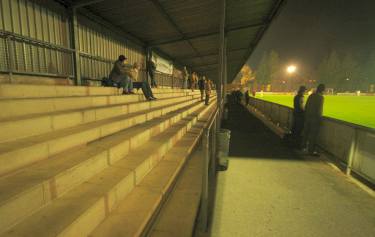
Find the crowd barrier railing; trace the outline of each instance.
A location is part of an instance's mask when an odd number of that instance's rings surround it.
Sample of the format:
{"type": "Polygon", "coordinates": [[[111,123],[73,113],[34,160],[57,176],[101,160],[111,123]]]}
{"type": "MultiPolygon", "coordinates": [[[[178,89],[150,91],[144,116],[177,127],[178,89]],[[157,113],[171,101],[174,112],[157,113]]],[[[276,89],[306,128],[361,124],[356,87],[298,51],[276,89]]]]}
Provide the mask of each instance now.
{"type": "MultiPolygon", "coordinates": [[[[375,184],[375,129],[336,119],[328,117],[323,117],[322,121],[322,125],[319,132],[318,146],[328,153],[346,167],[346,173],[349,175],[353,173],[373,185],[375,184]]],[[[275,125],[281,128],[288,133],[291,129],[293,117],[293,109],[289,107],[275,103],[252,97],[250,97],[248,106],[249,106],[257,112],[263,114],[264,117],[269,120],[275,125]]]]}

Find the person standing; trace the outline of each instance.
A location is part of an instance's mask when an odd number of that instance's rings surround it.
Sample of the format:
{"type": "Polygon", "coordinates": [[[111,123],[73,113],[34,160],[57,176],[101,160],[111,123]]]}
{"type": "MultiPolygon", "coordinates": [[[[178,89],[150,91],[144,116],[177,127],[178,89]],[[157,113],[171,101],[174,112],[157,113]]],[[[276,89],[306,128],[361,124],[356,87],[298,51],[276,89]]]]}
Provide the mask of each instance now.
{"type": "Polygon", "coordinates": [[[305,120],[303,134],[303,146],[307,148],[309,155],[319,156],[319,154],[316,150],[317,139],[321,123],[323,112],[324,97],[323,94],[325,90],[325,84],[319,84],[315,92],[308,97],[305,108],[305,120]]]}
{"type": "Polygon", "coordinates": [[[249,103],[250,98],[249,91],[248,89],[245,93],[245,99],[246,107],[249,103]]]}
{"type": "Polygon", "coordinates": [[[138,82],[139,76],[140,65],[136,62],[137,63],[134,63],[133,67],[131,70],[131,77],[133,80],[134,81],[133,84],[135,88],[141,88],[144,95],[147,100],[154,100],[156,99],[153,94],[152,89],[151,89],[147,80],[139,81],[138,82]]]}
{"type": "Polygon", "coordinates": [[[151,81],[151,87],[156,88],[157,88],[157,85],[155,80],[156,64],[152,61],[151,57],[147,62],[147,66],[146,64],[148,74],[149,74],[151,81]]]}
{"type": "Polygon", "coordinates": [[[134,94],[132,90],[133,90],[133,87],[131,79],[129,76],[129,68],[125,65],[125,61],[127,58],[123,55],[118,56],[118,60],[114,63],[113,67],[109,76],[109,80],[117,85],[117,87],[122,87],[123,89],[123,94],[134,94]]]}
{"type": "Polygon", "coordinates": [[[209,105],[209,100],[211,93],[212,86],[212,82],[206,78],[205,78],[204,82],[205,98],[205,105],[209,105]]]}
{"type": "Polygon", "coordinates": [[[295,146],[300,147],[301,145],[302,139],[302,134],[305,118],[304,120],[305,115],[304,106],[304,95],[306,91],[307,90],[305,86],[300,86],[300,87],[297,94],[294,98],[293,122],[292,127],[292,135],[295,141],[295,146]]]}
{"type": "Polygon", "coordinates": [[[200,77],[198,81],[198,87],[200,91],[201,95],[201,101],[204,101],[205,85],[205,83],[206,79],[204,75],[203,77],[200,77]]]}
{"type": "Polygon", "coordinates": [[[183,76],[183,84],[182,89],[187,89],[188,87],[189,74],[187,70],[186,66],[184,67],[183,76]]]}
{"type": "Polygon", "coordinates": [[[190,86],[192,91],[194,91],[194,90],[196,87],[197,82],[198,78],[196,77],[198,77],[196,73],[194,71],[191,76],[191,84],[190,86]]]}

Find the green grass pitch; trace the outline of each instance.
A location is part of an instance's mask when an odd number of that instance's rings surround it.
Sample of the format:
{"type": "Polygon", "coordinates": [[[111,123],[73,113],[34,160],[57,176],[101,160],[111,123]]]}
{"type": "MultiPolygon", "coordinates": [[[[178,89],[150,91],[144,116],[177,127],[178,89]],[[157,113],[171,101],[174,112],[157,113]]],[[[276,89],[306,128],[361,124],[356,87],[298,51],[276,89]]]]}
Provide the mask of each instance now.
{"type": "MultiPolygon", "coordinates": [[[[325,99],[323,112],[324,116],[330,117],[360,125],[368,127],[375,128],[375,96],[345,96],[325,95],[325,99]]],[[[257,94],[257,98],[273,102],[291,107],[293,106],[293,96],[289,95],[265,95],[261,97],[257,94]]],[[[305,102],[306,102],[308,95],[305,95],[305,102]]]]}

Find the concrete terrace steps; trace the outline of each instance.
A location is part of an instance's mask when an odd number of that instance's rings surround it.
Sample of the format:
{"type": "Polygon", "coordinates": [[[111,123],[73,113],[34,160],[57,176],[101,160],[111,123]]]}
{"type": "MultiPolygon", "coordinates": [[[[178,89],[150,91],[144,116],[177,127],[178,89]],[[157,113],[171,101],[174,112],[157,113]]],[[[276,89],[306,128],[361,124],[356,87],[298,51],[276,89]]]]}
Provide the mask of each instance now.
{"type": "MultiPolygon", "coordinates": [[[[0,98],[39,98],[58,97],[81,96],[108,95],[120,95],[122,90],[113,87],[109,87],[71,86],[61,86],[43,85],[21,84],[0,84],[0,98]]],[[[183,91],[189,91],[184,89],[160,88],[154,88],[153,92],[157,93],[160,92],[164,93],[168,92],[183,91]]]]}
{"type": "Polygon", "coordinates": [[[12,142],[0,143],[0,160],[1,164],[0,169],[0,175],[10,172],[16,169],[49,157],[63,151],[77,146],[82,145],[100,138],[130,127],[147,121],[175,110],[183,108],[197,102],[200,99],[189,99],[178,103],[160,107],[153,109],[113,117],[69,128],[59,130],[37,136],[22,139],[12,142]]]}
{"type": "Polygon", "coordinates": [[[207,121],[208,117],[213,108],[211,108],[208,113],[201,117],[199,124],[194,126],[184,135],[182,139],[173,146],[158,163],[138,184],[123,201],[120,202],[118,206],[101,224],[97,226],[93,232],[88,235],[91,237],[114,237],[143,236],[147,234],[157,214],[173,187],[175,182],[189,155],[192,151],[199,139],[202,133],[203,124],[207,121]]]}
{"type": "Polygon", "coordinates": [[[202,108],[202,103],[195,103],[144,123],[121,131],[93,142],[85,146],[78,148],[69,150],[14,172],[6,176],[0,178],[0,212],[0,219],[7,217],[0,225],[0,230],[20,219],[29,213],[31,213],[83,182],[102,170],[111,165],[128,154],[130,150],[134,150],[152,137],[157,135],[190,114],[202,108]],[[25,204],[25,200],[30,200],[26,203],[25,204]]]}
{"type": "MultiPolygon", "coordinates": [[[[197,123],[197,119],[207,114],[214,104],[208,107],[204,106],[201,103],[190,110],[183,110],[186,112],[175,112],[176,116],[180,116],[180,120],[169,127],[166,126],[169,122],[154,121],[154,124],[161,129],[160,133],[139,147],[133,152],[120,156],[121,158],[112,163],[87,181],[82,183],[51,202],[51,203],[18,224],[1,236],[85,236],[100,224],[134,188],[152,168],[156,166],[164,155],[171,149],[175,149],[175,145],[187,132],[193,125],[197,123]],[[183,118],[182,113],[187,115],[186,119],[181,120],[183,118]]],[[[111,142],[111,136],[94,142],[88,145],[101,148],[111,142]]],[[[123,135],[133,137],[133,134],[128,134],[124,133],[123,135]]],[[[170,117],[170,122],[177,118],[170,117]]],[[[118,140],[122,140],[120,134],[118,140]]],[[[138,144],[138,140],[133,144],[138,144]]],[[[143,200],[138,200],[138,202],[143,202],[143,200]]]]}
{"type": "Polygon", "coordinates": [[[191,157],[187,162],[178,179],[175,186],[159,213],[150,231],[146,236],[153,237],[173,237],[177,236],[182,237],[190,237],[194,235],[195,224],[198,214],[201,197],[203,168],[203,160],[204,155],[202,149],[194,152],[191,157]]]}
{"type": "Polygon", "coordinates": [[[43,85],[21,84],[0,84],[0,98],[22,98],[45,97],[50,97],[73,96],[80,96],[103,95],[117,95],[121,92],[116,88],[110,87],[96,87],[74,86],[61,86],[43,85]]]}
{"type": "MultiPolygon", "coordinates": [[[[135,94],[133,95],[104,95],[82,96],[55,97],[39,98],[17,98],[19,99],[10,98],[0,99],[0,121],[3,121],[7,119],[14,119],[20,116],[32,115],[78,109],[88,108],[98,106],[106,106],[129,103],[136,102],[146,101],[143,94],[135,94]]],[[[162,99],[182,96],[200,94],[197,92],[173,91],[175,92],[164,92],[154,93],[155,97],[159,99],[162,99]]]]}
{"type": "Polygon", "coordinates": [[[190,96],[183,96],[161,99],[153,101],[147,101],[133,102],[121,104],[93,106],[93,107],[68,110],[49,113],[27,115],[12,119],[0,120],[0,129],[2,132],[0,135],[0,142],[5,142],[50,132],[83,124],[101,120],[107,118],[140,111],[144,111],[166,105],[177,103],[198,97],[198,95],[192,95],[190,96]]]}

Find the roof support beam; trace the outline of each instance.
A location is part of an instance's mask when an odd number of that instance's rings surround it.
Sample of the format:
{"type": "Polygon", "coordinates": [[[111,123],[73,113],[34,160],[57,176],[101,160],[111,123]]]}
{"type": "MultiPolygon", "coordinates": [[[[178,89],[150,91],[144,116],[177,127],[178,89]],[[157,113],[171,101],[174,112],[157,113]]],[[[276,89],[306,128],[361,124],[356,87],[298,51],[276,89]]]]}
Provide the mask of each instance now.
{"type": "Polygon", "coordinates": [[[192,68],[198,68],[205,67],[214,66],[218,65],[217,61],[216,63],[205,64],[199,65],[192,65],[192,68]]]}
{"type": "MultiPolygon", "coordinates": [[[[158,46],[167,44],[176,43],[183,41],[193,40],[195,39],[202,38],[206,37],[219,35],[220,32],[218,31],[212,31],[212,32],[197,34],[193,34],[189,36],[176,39],[171,39],[159,42],[150,43],[150,46],[158,46]]],[[[265,22],[261,22],[263,23],[251,24],[239,26],[230,27],[226,29],[225,28],[225,33],[229,33],[235,31],[252,28],[257,27],[261,27],[266,25],[267,23],[265,22]]]]}
{"type": "MultiPolygon", "coordinates": [[[[182,37],[183,38],[187,37],[185,35],[179,27],[170,16],[159,2],[158,0],[151,0],[151,1],[154,5],[159,11],[167,20],[180,34],[182,37]]],[[[188,41],[188,42],[191,47],[196,53],[199,57],[200,56],[198,50],[196,49],[195,48],[189,40],[188,41]]],[[[150,46],[152,46],[151,44],[150,46]]]]}
{"type": "MultiPolygon", "coordinates": [[[[178,57],[177,59],[185,60],[189,60],[197,58],[213,56],[218,56],[219,53],[217,52],[209,52],[211,53],[201,54],[201,57],[198,57],[194,55],[190,55],[182,57],[178,57]]],[[[238,48],[236,49],[228,50],[227,52],[228,54],[233,52],[246,50],[249,48],[238,48]]]]}
{"type": "Polygon", "coordinates": [[[104,1],[105,0],[82,0],[78,1],[75,1],[72,5],[73,8],[76,9],[82,7],[88,6],[96,3],[104,1]]]}
{"type": "Polygon", "coordinates": [[[225,90],[225,77],[226,69],[223,67],[226,67],[225,59],[226,43],[225,25],[226,19],[226,0],[221,0],[220,2],[221,14],[220,24],[219,33],[220,31],[219,38],[219,49],[218,54],[219,52],[218,65],[219,63],[218,72],[218,78],[217,83],[218,87],[218,91],[217,93],[218,95],[217,100],[218,98],[219,116],[220,120],[223,113],[223,106],[225,102],[226,93],[225,90]]]}

